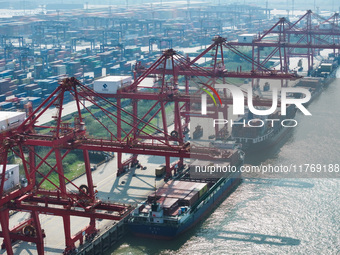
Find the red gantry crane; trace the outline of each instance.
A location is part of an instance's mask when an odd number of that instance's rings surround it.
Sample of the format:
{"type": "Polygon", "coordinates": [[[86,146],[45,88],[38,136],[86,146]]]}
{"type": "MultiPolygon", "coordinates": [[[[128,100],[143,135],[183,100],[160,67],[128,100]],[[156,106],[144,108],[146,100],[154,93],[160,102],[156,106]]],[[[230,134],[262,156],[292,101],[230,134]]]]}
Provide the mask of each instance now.
{"type": "MultiPolygon", "coordinates": [[[[97,232],[94,219],[121,220],[129,214],[131,207],[113,203],[105,203],[96,198],[91,172],[89,151],[104,151],[117,153],[118,168],[117,175],[123,174],[128,167],[138,164],[137,158],[139,154],[165,157],[166,169],[166,179],[183,166],[183,158],[196,158],[210,160],[230,160],[232,153],[227,150],[190,145],[185,139],[185,133],[189,132],[190,115],[199,115],[197,107],[201,102],[201,86],[214,90],[215,83],[223,83],[226,77],[290,79],[300,78],[294,74],[271,71],[258,64],[260,71],[252,72],[228,72],[224,67],[223,62],[217,62],[217,53],[220,49],[223,60],[223,48],[228,46],[224,38],[216,37],[213,43],[205,52],[215,49],[216,55],[213,68],[200,67],[195,63],[203,54],[193,60],[182,56],[171,49],[165,51],[159,59],[130,85],[119,89],[116,94],[101,95],[84,86],[76,78],[67,78],[61,81],[59,87],[35,110],[30,109],[27,119],[17,127],[0,133],[0,163],[1,167],[0,172],[0,216],[1,230],[0,235],[4,240],[3,244],[9,255],[13,254],[12,242],[18,240],[35,243],[39,254],[44,254],[44,232],[40,225],[39,213],[63,217],[65,240],[65,253],[72,252],[77,241],[83,244],[84,239],[91,239],[97,232]],[[81,150],[84,160],[86,183],[79,186],[65,176],[63,161],[72,150],[81,150]],[[13,154],[21,160],[27,185],[8,191],[3,190],[8,154],[13,154]],[[110,138],[94,138],[87,133],[84,112],[108,132],[110,138]],[[68,93],[75,98],[75,111],[72,122],[63,120],[64,98],[68,93]],[[70,225],[70,216],[84,217],[89,219],[90,223],[72,237],[70,225]],[[31,217],[11,229],[9,211],[21,211],[30,212],[31,217]],[[39,125],[39,121],[50,107],[55,107],[57,113],[50,124],[39,125]],[[150,88],[142,87],[141,82],[150,75],[159,77],[158,85],[150,88]],[[152,101],[152,105],[146,113],[139,112],[139,106],[145,100],[152,101]],[[132,110],[122,107],[122,99],[131,99],[132,110]],[[56,188],[53,190],[44,190],[41,185],[47,181],[56,188]],[[173,115],[174,128],[170,131],[167,117],[173,115]],[[132,154],[128,160],[122,161],[122,153],[132,154]],[[161,125],[151,124],[159,115],[161,119],[161,125]],[[36,150],[42,147],[47,148],[47,152],[42,155],[36,150]],[[170,104],[174,106],[173,114],[168,112],[166,106],[170,104]],[[104,123],[98,113],[99,111],[111,124],[104,123]],[[42,172],[43,165],[48,166],[49,170],[47,174],[42,172]],[[170,157],[179,159],[170,166],[170,157]],[[48,163],[50,158],[55,158],[55,164],[48,163]],[[52,173],[57,174],[58,180],[52,179],[52,173]],[[90,102],[92,106],[85,105],[85,101],[90,102]],[[118,127],[113,131],[112,126],[118,127]],[[179,86],[180,82],[184,87],[179,86]]],[[[219,104],[214,104],[213,99],[209,97],[206,118],[217,118],[220,111],[227,119],[227,110],[232,101],[225,89],[219,95],[219,104]]],[[[254,99],[254,106],[272,106],[271,100],[254,99]]],[[[215,127],[216,134],[221,130],[215,127]]]]}
{"type": "MultiPolygon", "coordinates": [[[[0,172],[0,214],[1,230],[0,235],[4,240],[3,246],[9,255],[13,254],[12,243],[17,240],[36,243],[38,254],[44,254],[44,232],[40,225],[39,214],[45,214],[63,217],[66,250],[65,253],[72,252],[77,241],[84,242],[84,234],[86,239],[91,239],[96,233],[95,219],[120,220],[127,216],[133,208],[115,203],[104,203],[96,198],[90,168],[89,151],[102,151],[133,154],[135,159],[138,154],[161,156],[166,157],[168,170],[167,177],[171,176],[169,164],[169,157],[184,158],[198,158],[210,160],[228,160],[232,153],[224,150],[214,149],[208,150],[202,147],[190,148],[189,142],[184,142],[181,130],[168,134],[167,125],[163,117],[164,130],[159,128],[146,120],[147,114],[139,118],[135,102],[132,113],[120,107],[120,100],[118,96],[116,103],[112,102],[84,86],[76,78],[67,78],[62,80],[59,87],[35,110],[31,109],[29,115],[24,122],[14,129],[6,130],[0,134],[0,163],[1,167],[0,172]],[[82,151],[84,162],[87,183],[79,186],[65,176],[63,160],[73,150],[82,151]],[[4,187],[7,159],[9,154],[13,154],[21,160],[27,185],[5,191],[4,187]],[[89,113],[110,135],[111,139],[93,138],[87,134],[83,116],[83,112],[89,113]],[[64,122],[63,118],[64,98],[68,92],[75,98],[76,111],[73,116],[73,121],[64,122]],[[85,217],[91,222],[75,235],[71,236],[70,216],[85,217]],[[31,217],[13,228],[10,228],[9,211],[19,211],[30,212],[31,217]],[[39,125],[39,120],[52,105],[56,108],[57,112],[50,124],[39,125]],[[94,112],[93,107],[100,111],[117,127],[117,133],[110,130],[108,125],[104,125],[94,112]],[[42,185],[45,181],[54,186],[55,190],[43,190],[42,185]],[[42,147],[47,148],[47,152],[42,155],[36,151],[42,147]],[[47,165],[50,169],[47,174],[42,172],[42,165],[47,165]],[[90,108],[84,104],[85,99],[93,104],[90,108]],[[47,159],[54,158],[56,163],[52,166],[47,159]],[[57,181],[52,177],[52,173],[56,173],[58,177],[57,181]]],[[[161,95],[149,94],[161,104],[160,110],[165,117],[165,104],[170,101],[175,101],[175,118],[179,119],[179,101],[174,100],[176,93],[171,94],[171,88],[163,87],[161,95]]],[[[122,165],[121,158],[118,158],[119,165],[122,165]]],[[[118,170],[118,175],[124,172],[118,170]]]]}
{"type": "Polygon", "coordinates": [[[279,54],[280,67],[279,72],[289,72],[289,58],[292,56],[300,56],[308,58],[308,72],[310,73],[313,68],[314,55],[315,57],[317,51],[323,49],[332,49],[334,54],[338,54],[340,49],[340,39],[339,14],[336,13],[327,19],[309,10],[297,20],[293,23],[285,18],[280,18],[279,21],[270,28],[257,36],[250,42],[235,41],[226,43],[231,47],[244,46],[252,47],[252,58],[254,61],[253,69],[254,71],[258,70],[255,63],[265,65],[274,56],[279,54]],[[268,51],[262,60],[261,58],[261,52],[265,49],[270,49],[269,54],[268,51]],[[298,49],[304,49],[304,52],[294,52],[298,49]]]}

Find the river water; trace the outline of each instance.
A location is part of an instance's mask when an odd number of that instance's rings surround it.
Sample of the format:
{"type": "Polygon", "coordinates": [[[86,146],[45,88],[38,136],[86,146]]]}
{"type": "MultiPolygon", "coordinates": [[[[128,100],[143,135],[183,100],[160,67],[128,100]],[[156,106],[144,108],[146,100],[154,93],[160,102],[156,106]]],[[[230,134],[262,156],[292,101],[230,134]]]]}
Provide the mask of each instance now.
{"type": "MultiPolygon", "coordinates": [[[[260,179],[245,179],[242,184],[201,223],[174,241],[162,241],[126,236],[109,254],[340,254],[340,179],[330,178],[310,178],[260,179]]],[[[247,161],[252,164],[294,164],[317,163],[323,164],[340,163],[340,79],[336,79],[307,109],[312,113],[311,117],[296,115],[299,124],[284,142],[266,152],[248,156],[247,161]]],[[[338,69],[338,78],[340,73],[338,69]]]]}

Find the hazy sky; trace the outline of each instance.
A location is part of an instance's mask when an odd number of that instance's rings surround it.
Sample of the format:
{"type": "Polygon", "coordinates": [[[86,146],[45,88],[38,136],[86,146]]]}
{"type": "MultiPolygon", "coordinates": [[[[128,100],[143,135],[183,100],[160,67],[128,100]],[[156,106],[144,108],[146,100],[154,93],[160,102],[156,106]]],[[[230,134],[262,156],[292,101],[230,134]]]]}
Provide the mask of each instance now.
{"type": "MultiPolygon", "coordinates": [[[[315,7],[320,7],[321,10],[339,11],[340,4],[340,0],[268,0],[268,7],[274,9],[288,9],[286,8],[292,9],[294,2],[294,9],[305,10],[310,9],[314,10],[315,7]]],[[[107,5],[121,5],[125,6],[127,1],[129,5],[137,4],[154,3],[160,3],[160,1],[145,0],[0,0],[0,5],[2,1],[3,2],[7,2],[13,5],[22,5],[25,3],[26,8],[33,5],[54,3],[52,4],[85,4],[85,3],[98,5],[102,4],[107,5]]],[[[238,1],[232,0],[202,0],[199,2],[203,2],[217,4],[219,3],[224,4],[226,3],[253,4],[265,7],[267,0],[242,0],[238,1]]],[[[168,2],[177,2],[172,0],[163,0],[163,6],[168,2]]],[[[188,0],[180,1],[186,3],[188,0]]],[[[193,3],[198,1],[191,1],[193,3]]]]}

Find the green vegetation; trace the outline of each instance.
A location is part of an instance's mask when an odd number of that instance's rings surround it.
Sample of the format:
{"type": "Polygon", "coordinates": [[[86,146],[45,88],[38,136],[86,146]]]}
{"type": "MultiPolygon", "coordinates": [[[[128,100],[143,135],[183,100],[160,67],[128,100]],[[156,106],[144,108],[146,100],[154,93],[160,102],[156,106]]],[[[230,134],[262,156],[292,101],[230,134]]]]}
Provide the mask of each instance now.
{"type": "MultiPolygon", "coordinates": [[[[97,107],[91,105],[90,109],[91,113],[83,111],[82,115],[85,121],[87,132],[90,136],[97,138],[109,139],[111,135],[109,133],[106,128],[115,135],[117,134],[117,127],[114,122],[117,122],[117,118],[110,116],[110,118],[97,107]]],[[[84,162],[82,152],[76,150],[68,153],[63,160],[63,164],[64,174],[67,179],[71,180],[81,175],[85,172],[84,162]]],[[[56,158],[54,153],[52,153],[43,164],[39,168],[40,175],[38,172],[36,175],[37,184],[43,180],[43,176],[47,175],[54,166],[56,169],[52,171],[47,180],[43,181],[42,188],[53,190],[59,185],[59,177],[56,166],[56,158]],[[54,185],[49,181],[51,181],[56,185],[54,185]]],[[[122,112],[122,128],[127,133],[133,128],[127,123],[133,124],[133,117],[127,113],[133,114],[131,102],[125,102],[127,106],[123,108],[126,113],[122,112]]],[[[145,100],[140,100],[138,103],[138,114],[140,118],[146,114],[150,109],[154,105],[155,101],[145,100]]],[[[24,175],[24,170],[20,159],[11,154],[8,161],[12,164],[20,164],[20,175],[24,175]]],[[[148,134],[155,133],[156,129],[148,125],[144,127],[145,123],[141,123],[137,126],[148,134]]],[[[104,159],[103,154],[90,154],[91,163],[98,163],[104,159]]],[[[49,148],[40,147],[36,147],[36,152],[42,159],[49,152],[49,148]]],[[[68,122],[73,126],[73,119],[78,115],[74,114],[71,114],[63,117],[63,122],[68,122]]],[[[151,125],[158,126],[157,122],[161,123],[161,112],[159,112],[154,119],[150,121],[151,125]]],[[[159,106],[150,111],[144,120],[145,122],[149,122],[150,118],[154,115],[159,108],[159,106]]],[[[105,102],[104,108],[111,112],[116,112],[115,107],[110,104],[105,102]]],[[[173,111],[173,103],[168,103],[165,108],[166,114],[168,114],[173,111]]],[[[46,134],[51,131],[47,129],[37,129],[38,133],[46,134]]],[[[55,126],[54,120],[46,125],[55,126]]],[[[36,159],[36,165],[40,164],[40,159],[36,159]]],[[[61,152],[62,156],[67,152],[63,149],[61,152]]],[[[122,100],[123,105],[126,100],[122,100]]],[[[125,136],[124,131],[121,136],[125,136]]]]}
{"type": "MultiPolygon", "coordinates": [[[[68,180],[72,180],[77,177],[85,173],[85,166],[82,151],[76,150],[67,154],[63,160],[63,167],[65,176],[68,180]]],[[[53,152],[46,161],[49,165],[43,163],[39,169],[39,172],[44,175],[48,174],[51,169],[51,165],[53,168],[56,164],[56,160],[53,152]]],[[[94,163],[98,163],[104,160],[104,156],[100,153],[92,154],[90,152],[90,161],[94,163]]],[[[50,174],[48,179],[52,181],[56,186],[59,186],[59,175],[56,170],[58,169],[56,167],[55,170],[50,174]]],[[[42,188],[48,189],[52,189],[52,190],[56,188],[52,183],[46,180],[42,184],[42,188]]],[[[49,149],[45,148],[37,148],[37,153],[42,157],[46,155],[49,149]]],[[[38,173],[36,177],[38,184],[44,178],[38,173]]],[[[62,157],[66,151],[63,150],[61,151],[62,157]]],[[[37,160],[37,164],[39,164],[40,160],[37,160]]]]}
{"type": "MultiPolygon", "coordinates": [[[[64,174],[67,179],[72,180],[77,177],[85,173],[84,158],[81,150],[75,150],[68,153],[63,160],[63,166],[64,174]]],[[[46,160],[47,163],[42,163],[38,170],[39,173],[36,173],[36,184],[40,183],[43,179],[43,176],[47,175],[53,167],[55,168],[47,178],[55,184],[54,185],[46,179],[42,184],[41,187],[45,189],[52,190],[56,189],[56,186],[59,186],[59,176],[57,172],[56,161],[56,157],[53,151],[52,153],[46,160]]],[[[23,165],[21,159],[16,157],[10,152],[8,160],[10,164],[19,164],[19,172],[20,176],[24,176],[25,174],[23,165]]],[[[100,153],[90,153],[90,159],[91,163],[97,164],[105,159],[104,155],[100,153]]],[[[42,159],[46,156],[50,149],[50,148],[35,146],[35,151],[42,159]]],[[[36,166],[38,166],[42,160],[38,157],[36,157],[36,166]]],[[[66,150],[61,150],[62,157],[66,152],[66,150]]],[[[28,154],[25,155],[26,160],[28,160],[28,154]]]]}
{"type": "MultiPolygon", "coordinates": [[[[108,117],[99,109],[94,106],[91,109],[91,113],[95,115],[95,117],[87,112],[82,114],[85,120],[87,131],[93,137],[106,139],[110,138],[110,134],[103,126],[107,127],[115,136],[117,133],[117,127],[112,120],[117,121],[116,117],[108,117]]],[[[75,150],[68,153],[63,160],[63,164],[64,174],[67,179],[71,180],[85,173],[84,159],[83,158],[82,151],[75,150]]],[[[51,181],[44,180],[41,186],[43,189],[54,190],[59,184],[59,176],[57,172],[56,159],[54,152],[46,160],[47,164],[43,163],[39,168],[39,173],[36,174],[37,183],[39,183],[43,180],[43,176],[47,175],[54,166],[56,168],[51,173],[48,178],[51,181]]],[[[139,117],[144,116],[156,101],[144,100],[140,100],[138,103],[138,107],[139,117]]],[[[20,159],[11,154],[8,161],[12,164],[20,164],[20,175],[24,175],[24,170],[20,159]]],[[[105,159],[102,154],[90,153],[90,159],[91,163],[98,163],[105,159]]],[[[49,151],[49,148],[41,147],[36,147],[36,153],[43,159],[49,151]]],[[[138,128],[149,134],[156,132],[156,129],[149,126],[144,127],[144,123],[140,123],[138,128]]],[[[151,125],[158,126],[157,122],[161,123],[161,112],[159,112],[154,119],[150,121],[151,125]]],[[[132,123],[133,119],[129,114],[122,112],[122,119],[128,123],[132,123]]],[[[159,106],[151,110],[150,112],[144,120],[146,123],[154,115],[159,107],[159,106]]],[[[62,121],[72,123],[75,116],[75,114],[71,114],[64,117],[62,121]]],[[[173,110],[173,103],[168,103],[165,108],[166,114],[170,114],[173,110]]],[[[123,130],[127,133],[131,130],[131,126],[123,122],[122,123],[123,130]]],[[[130,103],[123,109],[127,112],[132,113],[132,107],[130,103]]],[[[51,130],[45,129],[42,129],[38,132],[46,134],[51,130]]],[[[104,106],[107,110],[113,107],[109,103],[104,106]]],[[[39,165],[41,159],[36,159],[36,165],[39,165]]],[[[62,157],[66,151],[62,149],[61,153],[62,157]]],[[[50,125],[54,126],[55,123],[51,122],[50,125]]],[[[124,131],[121,135],[125,136],[124,131]]],[[[116,111],[113,109],[110,111],[116,111]]]]}
{"type": "MultiPolygon", "coordinates": [[[[85,171],[84,162],[80,159],[74,154],[68,154],[63,161],[63,164],[64,174],[67,179],[72,180],[77,177],[81,175],[86,172],[85,171]]],[[[59,186],[59,176],[57,172],[53,171],[48,178],[50,180],[57,186],[59,186]]],[[[42,184],[42,188],[48,189],[52,190],[57,188],[53,184],[47,180],[45,180],[42,184]]],[[[41,166],[40,172],[45,175],[49,172],[51,168],[45,164],[41,166]]],[[[56,162],[54,158],[50,159],[50,158],[46,161],[52,166],[54,166],[56,162]]],[[[38,183],[39,182],[44,178],[42,176],[38,174],[37,179],[38,183]]]]}
{"type": "MultiPolygon", "coordinates": [[[[84,115],[87,132],[89,135],[97,138],[110,139],[111,136],[107,129],[114,135],[117,136],[117,125],[113,122],[117,122],[117,118],[110,116],[110,118],[104,114],[99,114],[101,115],[97,117],[99,121],[95,120],[92,115],[84,115]]],[[[122,112],[122,130],[123,128],[122,136],[124,136],[131,131],[134,117],[131,112],[133,112],[131,103],[123,109],[127,112],[122,112]]],[[[155,128],[149,125],[145,126],[145,122],[149,122],[150,118],[156,113],[160,106],[158,105],[148,113],[148,114],[143,120],[144,122],[139,122],[138,129],[140,130],[142,129],[145,133],[150,134],[156,132],[155,128]]],[[[150,109],[156,102],[152,100],[138,100],[138,118],[142,118],[150,109]]],[[[156,127],[158,123],[158,118],[161,122],[161,111],[154,118],[154,119],[150,121],[151,125],[156,127]]],[[[173,103],[168,103],[165,108],[166,113],[170,113],[173,109],[173,103]]],[[[116,110],[114,109],[115,113],[116,115],[116,110]]]]}

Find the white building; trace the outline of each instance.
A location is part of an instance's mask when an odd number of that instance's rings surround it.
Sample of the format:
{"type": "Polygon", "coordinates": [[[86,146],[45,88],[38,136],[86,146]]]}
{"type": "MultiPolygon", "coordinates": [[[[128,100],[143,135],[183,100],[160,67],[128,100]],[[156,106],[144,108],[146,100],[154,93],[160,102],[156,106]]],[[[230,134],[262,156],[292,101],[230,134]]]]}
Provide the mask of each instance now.
{"type": "MultiPolygon", "coordinates": [[[[6,165],[6,169],[4,187],[4,191],[6,191],[14,187],[19,184],[19,165],[17,164],[8,164],[10,165],[6,165]]],[[[4,165],[0,165],[0,172],[2,172],[3,166],[4,165]]],[[[1,177],[0,175],[0,179],[1,181],[1,177]]]]}

